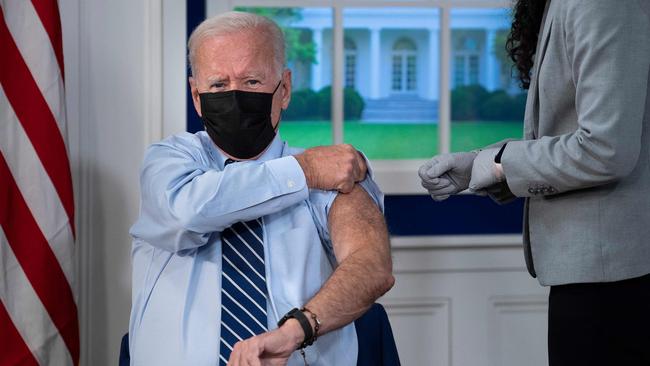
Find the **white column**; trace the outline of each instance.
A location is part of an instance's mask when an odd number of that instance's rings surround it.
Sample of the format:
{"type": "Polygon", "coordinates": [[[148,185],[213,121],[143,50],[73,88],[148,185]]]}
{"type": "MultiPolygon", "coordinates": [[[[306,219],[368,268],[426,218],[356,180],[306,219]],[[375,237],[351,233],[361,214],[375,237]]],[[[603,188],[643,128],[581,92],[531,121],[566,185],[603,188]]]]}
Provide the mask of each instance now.
{"type": "Polygon", "coordinates": [[[485,51],[486,59],[485,65],[486,65],[485,75],[486,85],[487,89],[491,91],[497,89],[499,86],[499,71],[498,64],[494,49],[494,45],[496,38],[496,29],[486,29],[485,51]]]}
{"type": "Polygon", "coordinates": [[[440,35],[438,29],[429,29],[429,41],[428,45],[429,51],[429,66],[428,73],[429,71],[428,84],[428,98],[432,100],[438,99],[439,91],[439,78],[440,64],[439,55],[440,35]]]}
{"type": "Polygon", "coordinates": [[[312,36],[316,52],[315,57],[316,63],[311,65],[311,90],[318,91],[322,86],[322,67],[323,63],[322,44],[322,29],[318,28],[312,30],[313,34],[312,36]]]}
{"type": "Polygon", "coordinates": [[[381,48],[380,39],[380,28],[371,28],[370,31],[370,99],[379,99],[381,94],[380,93],[380,65],[381,57],[380,46],[381,48]]]}

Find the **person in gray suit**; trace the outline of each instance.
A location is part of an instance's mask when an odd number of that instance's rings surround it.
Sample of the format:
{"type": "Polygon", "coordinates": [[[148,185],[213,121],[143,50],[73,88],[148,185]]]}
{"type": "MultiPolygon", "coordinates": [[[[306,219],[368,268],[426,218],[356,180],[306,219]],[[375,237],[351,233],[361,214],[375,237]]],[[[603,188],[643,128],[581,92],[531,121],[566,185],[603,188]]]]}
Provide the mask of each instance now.
{"type": "Polygon", "coordinates": [[[525,197],[524,228],[524,251],[528,270],[542,285],[551,286],[549,298],[549,361],[551,365],[650,365],[650,0],[520,0],[515,3],[513,22],[506,49],[516,66],[523,87],[528,89],[523,140],[499,142],[478,151],[437,155],[419,169],[422,183],[434,200],[441,200],[469,188],[470,192],[489,195],[501,204],[517,197],[525,197]]]}

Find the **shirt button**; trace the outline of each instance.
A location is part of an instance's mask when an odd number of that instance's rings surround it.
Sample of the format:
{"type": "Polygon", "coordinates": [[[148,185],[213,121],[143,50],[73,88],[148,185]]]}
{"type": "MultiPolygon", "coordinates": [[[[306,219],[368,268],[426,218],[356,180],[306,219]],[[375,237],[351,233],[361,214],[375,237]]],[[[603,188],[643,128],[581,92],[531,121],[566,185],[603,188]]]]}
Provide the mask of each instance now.
{"type": "Polygon", "coordinates": [[[287,187],[289,188],[293,188],[295,186],[295,182],[294,181],[290,179],[291,180],[287,180],[287,187]]]}

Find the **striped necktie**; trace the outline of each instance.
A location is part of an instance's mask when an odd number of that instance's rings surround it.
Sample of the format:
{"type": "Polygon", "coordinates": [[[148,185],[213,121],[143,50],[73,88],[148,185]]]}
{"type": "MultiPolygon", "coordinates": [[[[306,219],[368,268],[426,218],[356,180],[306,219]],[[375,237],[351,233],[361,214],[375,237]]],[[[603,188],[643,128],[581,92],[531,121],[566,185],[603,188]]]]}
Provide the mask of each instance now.
{"type": "Polygon", "coordinates": [[[260,218],[246,222],[239,222],[224,230],[221,235],[222,247],[221,321],[220,354],[220,365],[225,366],[230,356],[234,344],[239,341],[267,331],[266,294],[266,288],[263,237],[263,225],[260,218]]]}

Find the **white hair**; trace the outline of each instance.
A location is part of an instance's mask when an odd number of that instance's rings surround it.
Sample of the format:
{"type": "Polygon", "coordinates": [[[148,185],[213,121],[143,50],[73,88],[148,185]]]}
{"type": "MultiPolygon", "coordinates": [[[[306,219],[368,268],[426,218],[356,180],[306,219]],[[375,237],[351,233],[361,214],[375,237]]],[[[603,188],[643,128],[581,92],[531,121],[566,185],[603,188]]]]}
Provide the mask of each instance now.
{"type": "Polygon", "coordinates": [[[206,38],[223,36],[238,33],[250,31],[256,31],[266,36],[272,46],[274,62],[280,76],[285,67],[285,40],[282,31],[274,21],[266,17],[259,15],[250,13],[235,11],[231,11],[206,19],[194,29],[188,40],[189,60],[192,75],[195,75],[195,59],[198,45],[206,38]]]}

